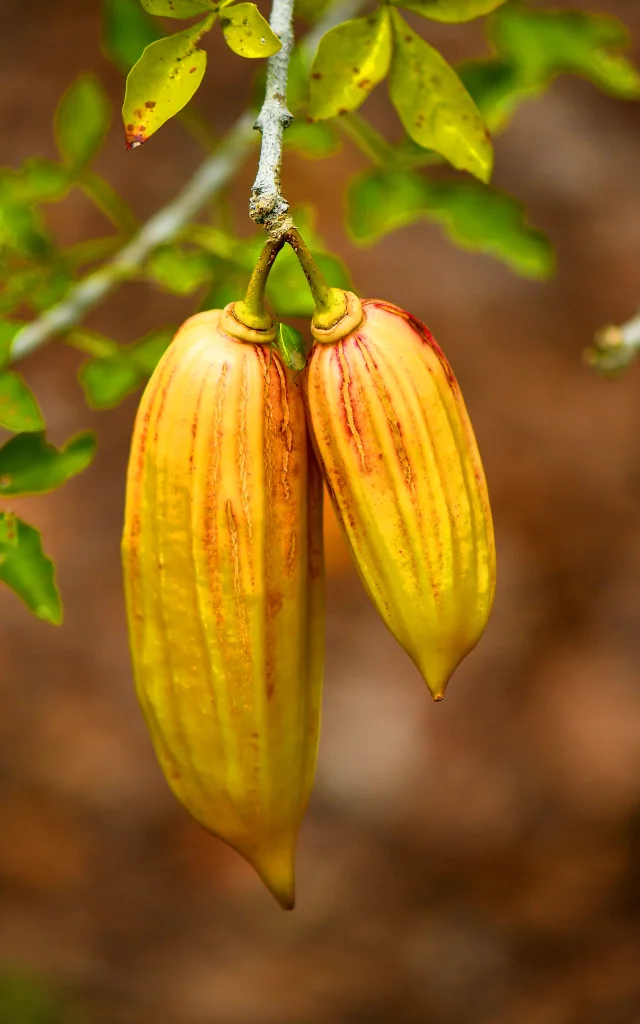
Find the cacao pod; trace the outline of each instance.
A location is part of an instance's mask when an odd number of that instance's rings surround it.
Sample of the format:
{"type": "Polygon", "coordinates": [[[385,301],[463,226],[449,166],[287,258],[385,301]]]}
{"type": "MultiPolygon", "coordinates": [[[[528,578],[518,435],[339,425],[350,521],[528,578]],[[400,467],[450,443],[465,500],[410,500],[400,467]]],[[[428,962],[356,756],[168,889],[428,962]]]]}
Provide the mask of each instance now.
{"type": "Polygon", "coordinates": [[[441,699],[452,672],[479,640],[491,611],[495,586],[495,549],[491,514],[485,478],[470,420],[458,385],[445,356],[426,327],[400,308],[379,300],[360,301],[348,292],[348,307],[344,319],[330,329],[313,328],[316,342],[306,368],[305,393],[309,424],[329,493],[363,584],[384,622],[418,667],[436,701],[441,699]]]}
{"type": "Polygon", "coordinates": [[[318,738],[323,662],[324,587],[322,549],[322,480],[307,436],[302,396],[274,349],[237,338],[229,308],[194,315],[182,326],[151,377],[137,414],[128,471],[125,522],[122,549],[129,631],[137,693],[163,773],[177,798],[204,827],[230,844],[252,864],[282,906],[291,907],[294,901],[294,844],[312,785],[318,738]]]}

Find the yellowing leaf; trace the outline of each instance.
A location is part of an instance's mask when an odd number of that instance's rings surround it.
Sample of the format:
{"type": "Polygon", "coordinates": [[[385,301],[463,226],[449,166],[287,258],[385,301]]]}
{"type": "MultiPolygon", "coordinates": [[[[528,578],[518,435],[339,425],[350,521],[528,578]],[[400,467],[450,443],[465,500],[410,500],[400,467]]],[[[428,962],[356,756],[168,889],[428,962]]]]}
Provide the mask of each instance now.
{"type": "Polygon", "coordinates": [[[240,3],[224,8],[220,15],[220,23],[227,45],[237,54],[246,58],[256,58],[269,57],[281,49],[281,42],[273,32],[268,23],[253,3],[240,3]]]}
{"type": "Polygon", "coordinates": [[[388,73],[391,59],[392,37],[389,13],[386,7],[381,7],[373,15],[348,21],[334,27],[321,40],[311,70],[309,116],[316,121],[358,109],[373,89],[388,73]]]}
{"type": "Polygon", "coordinates": [[[217,7],[215,0],[141,0],[142,7],[150,14],[172,18],[185,19],[192,17],[217,7]]]}
{"type": "Polygon", "coordinates": [[[403,125],[410,137],[423,148],[434,150],[442,155],[456,168],[469,171],[482,181],[487,183],[491,174],[493,159],[492,145],[483,121],[472,99],[456,73],[438,52],[410,28],[395,10],[393,16],[395,40],[389,83],[389,95],[403,125]]]}
{"type": "Polygon", "coordinates": [[[207,57],[205,51],[198,49],[197,45],[202,35],[212,27],[216,15],[210,15],[200,23],[181,32],[156,41],[146,47],[141,57],[131,70],[127,79],[123,115],[127,148],[132,149],[142,144],[164,123],[182,109],[197,91],[205,72],[207,57]]]}
{"type": "Polygon", "coordinates": [[[416,12],[427,18],[442,22],[456,23],[468,21],[490,13],[506,1],[504,0],[391,0],[396,5],[416,12]]]}

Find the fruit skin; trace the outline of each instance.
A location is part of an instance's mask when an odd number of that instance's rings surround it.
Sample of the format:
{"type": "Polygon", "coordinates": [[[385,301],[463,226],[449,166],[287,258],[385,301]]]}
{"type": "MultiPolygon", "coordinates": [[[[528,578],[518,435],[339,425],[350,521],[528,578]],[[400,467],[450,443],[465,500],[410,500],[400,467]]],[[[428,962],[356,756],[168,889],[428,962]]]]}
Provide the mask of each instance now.
{"type": "Polygon", "coordinates": [[[294,845],[313,782],[319,727],[324,638],[324,585],[322,543],[322,480],[307,437],[302,396],[275,352],[266,346],[238,340],[223,331],[221,311],[207,311],[186,321],[159,363],[143,395],[135,425],[129,465],[122,553],[131,649],[137,693],[163,773],[177,798],[204,827],[226,841],[252,864],[283,908],[294,904],[294,845]]]}
{"type": "MultiPolygon", "coordinates": [[[[491,513],[484,474],[471,425],[458,384],[444,355],[426,327],[399,307],[379,300],[363,300],[361,322],[340,338],[340,324],[330,333],[314,330],[317,340],[307,365],[305,391],[309,425],[330,496],[363,584],[384,622],[418,667],[436,701],[441,699],[452,672],[480,639],[491,611],[495,588],[495,550],[491,513]]],[[[348,293],[352,311],[355,296],[348,293]]]]}

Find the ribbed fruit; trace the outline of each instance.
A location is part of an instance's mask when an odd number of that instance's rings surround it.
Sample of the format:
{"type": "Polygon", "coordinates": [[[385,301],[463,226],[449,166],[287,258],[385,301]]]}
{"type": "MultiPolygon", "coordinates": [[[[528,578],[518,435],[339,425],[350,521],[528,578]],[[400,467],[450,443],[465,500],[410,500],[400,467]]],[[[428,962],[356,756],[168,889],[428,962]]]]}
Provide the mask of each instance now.
{"type": "Polygon", "coordinates": [[[308,362],[305,388],[310,428],[332,501],[363,583],[384,622],[418,667],[436,701],[441,699],[452,672],[479,640],[491,611],[495,586],[495,554],[493,530],[486,483],[471,424],[459,388],[447,360],[426,327],[400,308],[379,300],[360,301],[348,292],[347,326],[313,332],[318,340],[308,362]]]}
{"type": "Polygon", "coordinates": [[[142,399],[135,426],[128,473],[125,524],[122,549],[130,640],[137,693],[165,777],[178,799],[203,826],[230,844],[252,864],[284,908],[294,904],[294,845],[312,785],[318,738],[323,663],[324,593],[322,550],[322,482],[307,436],[302,396],[275,352],[264,345],[244,342],[226,333],[224,314],[211,310],[188,319],[157,366],[142,399]]]}

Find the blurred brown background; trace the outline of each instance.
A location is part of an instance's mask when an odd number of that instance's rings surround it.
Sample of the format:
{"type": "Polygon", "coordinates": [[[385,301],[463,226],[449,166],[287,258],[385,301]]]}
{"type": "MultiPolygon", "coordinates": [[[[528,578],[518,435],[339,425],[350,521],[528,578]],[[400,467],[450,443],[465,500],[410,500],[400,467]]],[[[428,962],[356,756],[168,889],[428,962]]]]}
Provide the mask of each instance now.
{"type": "MultiPolygon", "coordinates": [[[[36,621],[6,589],[0,592],[0,961],[6,969],[59,987],[69,1008],[55,1021],[123,1024],[639,1024],[640,1008],[640,366],[612,384],[584,367],[580,354],[599,325],[628,318],[640,302],[640,106],[611,101],[585,82],[564,77],[545,98],[526,104],[498,144],[495,182],[526,202],[533,222],[548,232],[558,252],[559,271],[549,284],[523,282],[490,258],[460,252],[427,223],[399,232],[368,252],[353,249],[341,229],[340,189],[364,162],[348,144],[331,160],[315,164],[289,154],[284,177],[288,196],[317,203],[324,238],[350,263],[359,292],[402,304],[429,324],[453,363],[474,422],[492,493],[499,557],[498,601],[486,637],[456,675],[441,706],[433,705],[417,673],[369,608],[331,521],[328,525],[329,597],[324,721],[315,794],[299,841],[297,910],[284,915],[241,859],[198,829],[173,800],[157,768],[132,690],[118,562],[125,466],[136,398],[111,413],[89,413],[74,377],[79,355],[52,344],[24,364],[57,444],[87,424],[99,431],[99,454],[92,469],[50,497],[15,501],[14,508],[44,529],[45,546],[56,559],[67,618],[61,630],[36,621]]],[[[123,81],[99,52],[99,0],[3,0],[0,9],[0,117],[3,165],[54,152],[50,122],[56,100],[79,71],[97,69],[116,103],[116,120],[98,167],[144,218],[170,198],[202,157],[180,124],[170,123],[145,148],[126,154],[117,119],[123,81]]],[[[193,303],[130,284],[90,317],[89,324],[124,342],[190,314],[193,303]]],[[[216,44],[201,99],[220,131],[244,105],[250,92],[244,64],[216,44]]],[[[77,195],[51,211],[51,223],[65,245],[106,231],[101,216],[77,195]]],[[[430,27],[430,37],[453,60],[481,50],[479,27],[430,27]]],[[[619,14],[631,28],[640,57],[640,12],[637,0],[586,1],[578,6],[619,14]]],[[[253,159],[234,187],[239,230],[248,232],[245,205],[254,170],[253,159]]],[[[394,124],[383,96],[371,103],[381,126],[394,124]]]]}

